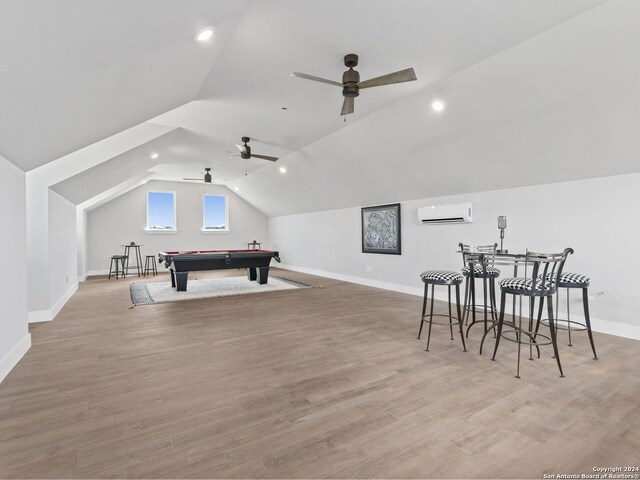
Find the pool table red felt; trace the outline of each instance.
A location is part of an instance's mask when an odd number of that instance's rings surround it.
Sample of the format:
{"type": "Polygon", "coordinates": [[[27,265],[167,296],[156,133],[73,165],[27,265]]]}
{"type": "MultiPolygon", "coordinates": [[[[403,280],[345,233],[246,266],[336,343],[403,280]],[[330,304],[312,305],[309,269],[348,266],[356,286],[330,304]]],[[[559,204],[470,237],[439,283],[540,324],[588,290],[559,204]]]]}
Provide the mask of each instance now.
{"type": "Polygon", "coordinates": [[[271,258],[275,258],[279,262],[279,252],[261,249],[257,250],[183,251],[168,251],[159,253],[159,263],[164,263],[166,268],[170,268],[172,286],[179,291],[186,291],[187,287],[188,274],[190,271],[224,269],[237,268],[237,269],[246,268],[249,280],[264,284],[268,282],[268,274],[271,258]]]}
{"type": "Polygon", "coordinates": [[[214,250],[174,251],[160,252],[161,254],[168,255],[185,255],[208,254],[216,254],[239,253],[239,252],[246,253],[254,253],[258,252],[265,253],[273,253],[272,251],[261,249],[253,249],[245,250],[240,249],[236,250],[214,250]]]}

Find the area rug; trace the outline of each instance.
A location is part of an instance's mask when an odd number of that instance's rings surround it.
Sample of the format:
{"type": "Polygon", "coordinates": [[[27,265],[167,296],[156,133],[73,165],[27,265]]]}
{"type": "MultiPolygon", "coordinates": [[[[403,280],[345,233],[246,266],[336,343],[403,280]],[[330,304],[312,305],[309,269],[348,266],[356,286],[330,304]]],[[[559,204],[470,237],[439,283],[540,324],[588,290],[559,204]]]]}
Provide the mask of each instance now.
{"type": "Polygon", "coordinates": [[[170,281],[159,283],[135,283],[130,286],[131,297],[133,305],[146,305],[214,297],[219,297],[260,293],[306,288],[310,288],[310,285],[275,276],[270,276],[267,283],[262,285],[254,281],[249,281],[246,276],[241,277],[229,277],[213,279],[198,279],[188,280],[187,291],[179,292],[171,286],[170,281]]]}

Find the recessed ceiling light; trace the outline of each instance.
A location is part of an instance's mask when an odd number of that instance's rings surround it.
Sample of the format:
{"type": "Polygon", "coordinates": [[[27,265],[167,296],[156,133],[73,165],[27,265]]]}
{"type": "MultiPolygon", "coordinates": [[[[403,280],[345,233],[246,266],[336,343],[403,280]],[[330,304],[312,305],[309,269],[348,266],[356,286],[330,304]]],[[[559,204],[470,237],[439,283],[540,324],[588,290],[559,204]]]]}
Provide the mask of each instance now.
{"type": "Polygon", "coordinates": [[[155,159],[158,158],[159,154],[158,156],[158,153],[152,153],[150,157],[151,159],[155,159]]]}
{"type": "Polygon", "coordinates": [[[239,191],[239,187],[235,186],[234,189],[237,191],[239,191]]]}
{"type": "Polygon", "coordinates": [[[443,111],[445,107],[445,103],[441,100],[434,100],[431,105],[432,109],[437,112],[439,112],[443,111]]]}
{"type": "Polygon", "coordinates": [[[205,28],[198,32],[198,33],[195,37],[197,41],[204,42],[208,40],[212,37],[213,33],[213,29],[211,28],[205,28]]]}
{"type": "Polygon", "coordinates": [[[279,171],[284,174],[287,171],[285,167],[281,167],[280,166],[279,171]]]}

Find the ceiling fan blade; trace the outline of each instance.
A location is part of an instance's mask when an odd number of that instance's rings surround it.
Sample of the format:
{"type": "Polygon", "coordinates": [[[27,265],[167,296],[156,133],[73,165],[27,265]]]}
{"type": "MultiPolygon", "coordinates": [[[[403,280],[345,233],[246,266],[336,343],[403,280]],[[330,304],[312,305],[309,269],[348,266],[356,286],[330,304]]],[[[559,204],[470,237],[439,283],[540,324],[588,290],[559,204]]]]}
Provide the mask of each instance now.
{"type": "Polygon", "coordinates": [[[244,153],[245,151],[245,146],[237,145],[238,144],[234,145],[239,149],[241,153],[244,153]]]}
{"type": "Polygon", "coordinates": [[[194,181],[203,181],[203,178],[183,178],[183,180],[194,181]]]}
{"type": "Polygon", "coordinates": [[[385,75],[367,80],[358,83],[358,88],[367,88],[386,85],[418,80],[412,67],[404,70],[399,71],[385,75]]]}
{"type": "Polygon", "coordinates": [[[274,162],[278,160],[278,157],[261,155],[255,154],[252,153],[251,157],[253,158],[257,158],[274,162]]]}
{"type": "Polygon", "coordinates": [[[344,100],[341,112],[341,115],[345,115],[354,113],[354,97],[345,97],[344,100]]]}
{"type": "Polygon", "coordinates": [[[299,72],[294,72],[290,75],[300,78],[316,81],[333,85],[338,86],[342,88],[343,84],[339,82],[334,81],[311,75],[299,72]]]}

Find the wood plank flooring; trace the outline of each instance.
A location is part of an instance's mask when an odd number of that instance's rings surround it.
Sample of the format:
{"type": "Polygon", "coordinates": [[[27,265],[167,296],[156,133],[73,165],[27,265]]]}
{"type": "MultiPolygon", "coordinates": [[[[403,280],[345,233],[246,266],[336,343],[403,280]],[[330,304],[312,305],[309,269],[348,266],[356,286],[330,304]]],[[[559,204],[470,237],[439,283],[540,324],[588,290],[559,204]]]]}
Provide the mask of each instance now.
{"type": "MultiPolygon", "coordinates": [[[[434,327],[430,353],[424,351],[425,341],[416,339],[421,298],[292,272],[272,270],[276,274],[311,284],[316,288],[148,306],[130,307],[129,283],[141,281],[168,281],[167,274],[144,280],[93,278],[84,283],[54,321],[31,326],[33,347],[0,386],[0,477],[9,478],[541,478],[544,473],[592,473],[592,467],[640,464],[640,342],[601,334],[595,336],[600,361],[592,360],[586,334],[576,334],[572,349],[562,337],[561,357],[567,378],[560,378],[549,347],[543,347],[541,360],[523,360],[521,379],[515,379],[515,345],[504,341],[495,363],[478,354],[481,326],[471,330],[467,353],[463,353],[458,339],[451,341],[447,327],[434,327]]],[[[200,278],[244,274],[238,271],[200,273],[200,278]]]]}

